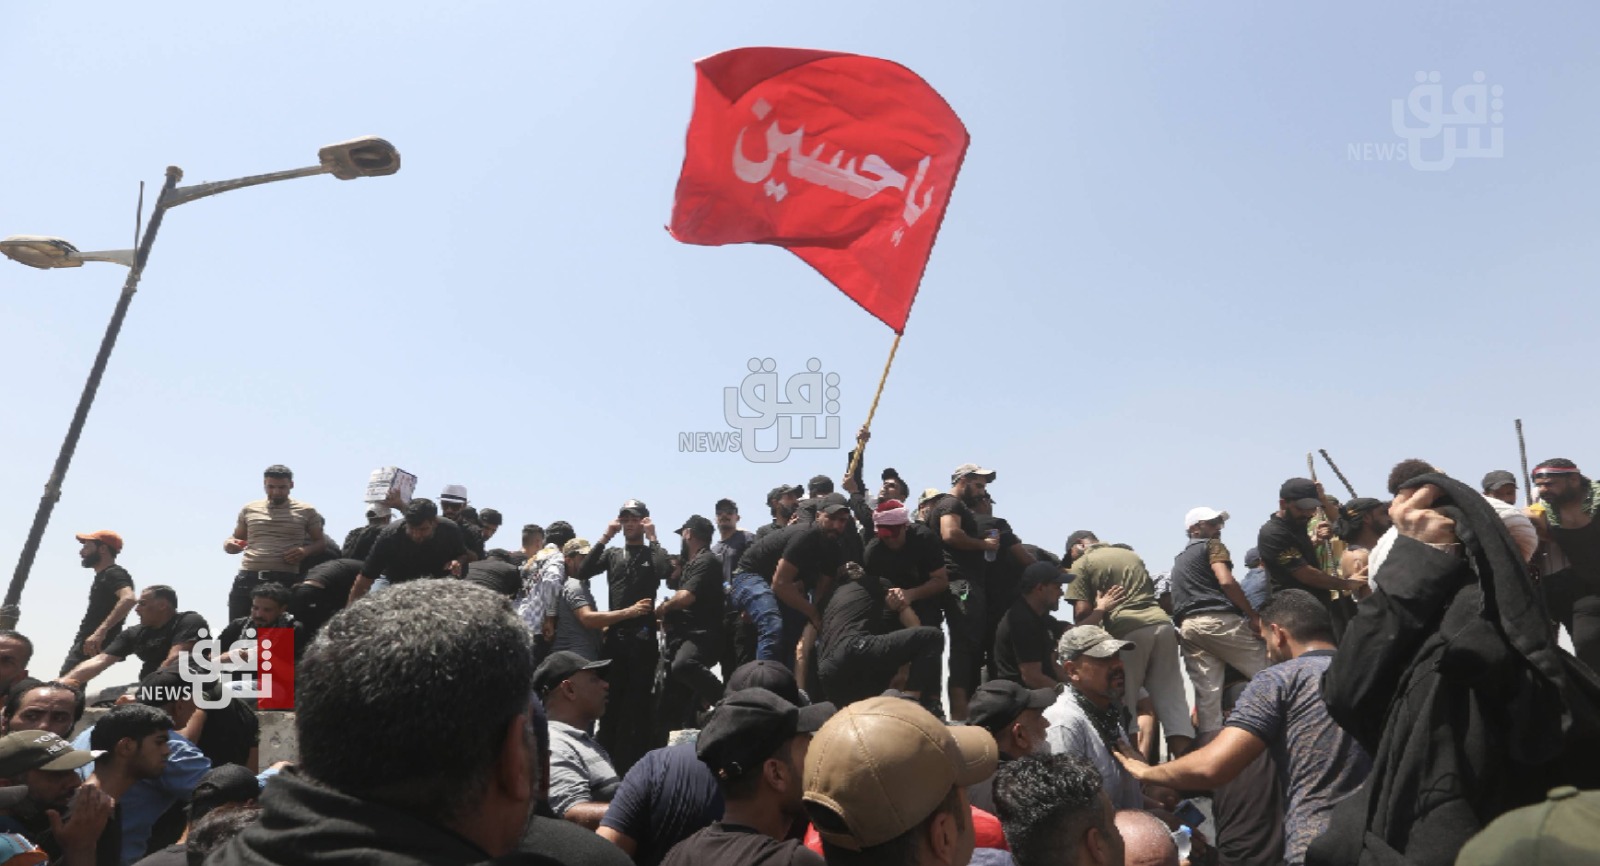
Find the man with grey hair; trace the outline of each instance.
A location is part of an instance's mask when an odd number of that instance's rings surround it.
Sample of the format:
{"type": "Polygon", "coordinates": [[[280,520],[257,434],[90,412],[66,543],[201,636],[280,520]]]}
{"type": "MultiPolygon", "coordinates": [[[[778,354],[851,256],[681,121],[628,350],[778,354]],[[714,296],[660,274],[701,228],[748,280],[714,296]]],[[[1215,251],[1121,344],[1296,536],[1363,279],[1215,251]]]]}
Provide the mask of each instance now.
{"type": "Polygon", "coordinates": [[[334,617],[296,661],[298,764],[276,776],[261,797],[262,822],[245,830],[209,861],[227,866],[300,863],[331,858],[405,864],[469,864],[516,852],[540,787],[540,764],[531,717],[533,670],[529,632],[495,592],[458,581],[417,581],[400,585],[354,605],[334,617]]]}
{"type": "Polygon", "coordinates": [[[1121,654],[1134,648],[1132,642],[1117,640],[1097,625],[1070,628],[1062,637],[1056,649],[1061,678],[1067,685],[1053,704],[1043,712],[1048,724],[1047,737],[1051,753],[1075,755],[1091,763],[1099,773],[1113,805],[1118,808],[1140,808],[1144,802],[1139,784],[1111,755],[1116,748],[1134,752],[1127,738],[1123,696],[1126,680],[1121,654]]]}

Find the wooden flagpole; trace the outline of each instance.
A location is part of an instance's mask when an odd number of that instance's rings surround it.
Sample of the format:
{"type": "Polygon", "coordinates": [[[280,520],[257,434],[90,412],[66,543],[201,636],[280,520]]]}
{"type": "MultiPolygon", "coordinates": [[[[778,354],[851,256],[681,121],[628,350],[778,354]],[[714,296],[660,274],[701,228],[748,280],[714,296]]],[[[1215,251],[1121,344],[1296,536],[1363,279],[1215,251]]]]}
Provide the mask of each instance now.
{"type": "MultiPolygon", "coordinates": [[[[900,332],[895,337],[882,374],[869,409],[868,415],[862,431],[870,432],[870,428],[902,336],[900,332]]],[[[853,478],[860,465],[864,450],[858,438],[857,445],[844,478],[853,478]]]]}

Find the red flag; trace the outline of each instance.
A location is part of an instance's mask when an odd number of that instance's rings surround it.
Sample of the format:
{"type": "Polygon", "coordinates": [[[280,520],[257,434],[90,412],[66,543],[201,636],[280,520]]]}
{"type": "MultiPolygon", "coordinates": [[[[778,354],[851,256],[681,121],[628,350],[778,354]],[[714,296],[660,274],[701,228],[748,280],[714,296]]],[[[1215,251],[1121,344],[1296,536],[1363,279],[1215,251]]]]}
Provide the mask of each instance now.
{"type": "Polygon", "coordinates": [[[801,49],[743,47],[698,61],[695,104],[669,230],[677,240],[691,244],[766,243],[788,248],[897,333],[903,330],[969,141],[965,127],[943,98],[918,76],[899,64],[865,56],[801,49]]]}

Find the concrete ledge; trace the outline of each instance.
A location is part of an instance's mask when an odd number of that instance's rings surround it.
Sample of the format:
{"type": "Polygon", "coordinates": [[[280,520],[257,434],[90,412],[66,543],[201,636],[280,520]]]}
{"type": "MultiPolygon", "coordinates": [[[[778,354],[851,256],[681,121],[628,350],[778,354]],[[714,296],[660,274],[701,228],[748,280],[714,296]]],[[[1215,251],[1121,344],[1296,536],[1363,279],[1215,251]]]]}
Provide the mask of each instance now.
{"type": "MultiPolygon", "coordinates": [[[[260,725],[259,750],[259,769],[264,770],[277,761],[297,761],[297,740],[294,712],[267,710],[257,712],[260,725]]],[[[74,738],[85,729],[94,724],[109,709],[92,707],[86,710],[85,715],[73,732],[74,738]]]]}

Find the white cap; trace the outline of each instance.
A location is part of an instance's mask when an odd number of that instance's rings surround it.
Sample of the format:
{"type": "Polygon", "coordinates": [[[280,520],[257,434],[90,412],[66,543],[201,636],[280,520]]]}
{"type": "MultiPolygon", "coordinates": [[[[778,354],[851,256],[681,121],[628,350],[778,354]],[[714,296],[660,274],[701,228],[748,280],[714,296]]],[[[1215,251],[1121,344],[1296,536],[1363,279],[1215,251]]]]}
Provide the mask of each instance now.
{"type": "Polygon", "coordinates": [[[1219,511],[1209,507],[1201,506],[1188,511],[1185,518],[1184,530],[1186,531],[1197,523],[1219,519],[1225,522],[1229,519],[1229,514],[1224,511],[1219,511]]]}
{"type": "Polygon", "coordinates": [[[464,485],[454,484],[447,484],[444,488],[440,496],[440,500],[455,500],[463,502],[468,501],[467,491],[464,485]]]}

